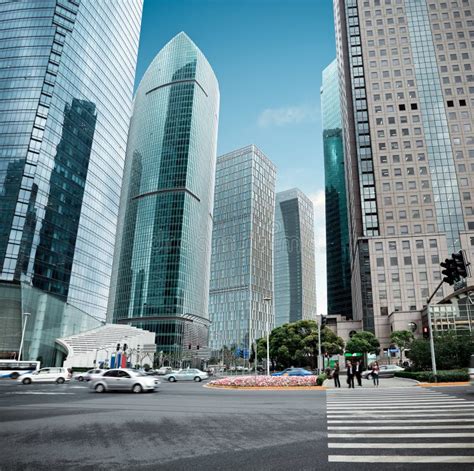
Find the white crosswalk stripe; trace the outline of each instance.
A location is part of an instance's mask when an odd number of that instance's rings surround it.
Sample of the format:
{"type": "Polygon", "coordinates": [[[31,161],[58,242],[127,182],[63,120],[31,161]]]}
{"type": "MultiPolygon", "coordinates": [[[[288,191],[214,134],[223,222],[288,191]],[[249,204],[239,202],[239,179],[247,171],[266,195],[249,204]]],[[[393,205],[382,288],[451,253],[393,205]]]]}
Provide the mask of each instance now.
{"type": "Polygon", "coordinates": [[[331,390],[327,392],[328,461],[338,463],[398,463],[415,464],[419,463],[474,464],[474,402],[442,392],[418,388],[392,388],[369,390],[365,389],[345,390],[331,390]]]}

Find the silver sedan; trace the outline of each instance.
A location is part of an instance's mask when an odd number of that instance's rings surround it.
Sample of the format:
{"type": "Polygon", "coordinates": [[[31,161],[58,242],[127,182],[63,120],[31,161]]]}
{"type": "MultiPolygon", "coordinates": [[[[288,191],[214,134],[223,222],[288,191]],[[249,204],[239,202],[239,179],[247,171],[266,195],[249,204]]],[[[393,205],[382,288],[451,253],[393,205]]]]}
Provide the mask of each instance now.
{"type": "Polygon", "coordinates": [[[111,369],[106,371],[100,376],[91,380],[90,384],[90,388],[100,393],[113,390],[120,391],[127,391],[135,393],[138,393],[146,391],[154,391],[159,384],[159,380],[151,376],[146,375],[136,370],[130,369],[111,369]]]}
{"type": "Polygon", "coordinates": [[[189,369],[181,369],[175,372],[169,373],[162,377],[170,382],[183,381],[194,381],[199,382],[209,378],[208,374],[198,369],[187,368],[189,369]]]}

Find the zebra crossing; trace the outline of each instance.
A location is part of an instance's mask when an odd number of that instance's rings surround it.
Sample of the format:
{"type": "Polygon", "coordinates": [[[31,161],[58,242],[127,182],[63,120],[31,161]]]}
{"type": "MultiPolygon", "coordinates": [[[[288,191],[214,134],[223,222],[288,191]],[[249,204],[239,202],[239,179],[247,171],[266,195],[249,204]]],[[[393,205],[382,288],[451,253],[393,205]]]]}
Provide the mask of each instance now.
{"type": "Polygon", "coordinates": [[[474,402],[435,390],[414,387],[410,388],[401,387],[381,389],[334,389],[327,392],[328,461],[336,463],[380,463],[413,464],[417,463],[474,464],[474,402]]]}

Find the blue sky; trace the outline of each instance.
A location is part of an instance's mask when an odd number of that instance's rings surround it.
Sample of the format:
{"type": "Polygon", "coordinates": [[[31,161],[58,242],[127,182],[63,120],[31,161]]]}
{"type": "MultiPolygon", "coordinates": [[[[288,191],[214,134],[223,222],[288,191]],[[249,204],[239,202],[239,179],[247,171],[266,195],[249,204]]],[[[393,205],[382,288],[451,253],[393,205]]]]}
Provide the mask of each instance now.
{"type": "Polygon", "coordinates": [[[221,96],[218,145],[218,155],[228,152],[252,143],[258,146],[277,166],[277,191],[297,186],[311,198],[315,205],[316,255],[318,312],[326,313],[325,239],[324,226],[324,171],[321,130],[320,101],[321,72],[335,58],[335,51],[332,0],[145,0],[136,79],[137,84],[153,58],[170,39],[181,31],[186,32],[206,56],[213,68],[219,82],[221,96]]]}

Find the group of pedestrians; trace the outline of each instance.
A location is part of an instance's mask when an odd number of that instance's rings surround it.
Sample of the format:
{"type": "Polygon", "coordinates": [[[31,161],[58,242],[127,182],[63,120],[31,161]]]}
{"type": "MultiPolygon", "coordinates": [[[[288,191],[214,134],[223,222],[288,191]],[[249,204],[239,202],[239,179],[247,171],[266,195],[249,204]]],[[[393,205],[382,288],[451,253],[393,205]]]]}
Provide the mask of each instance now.
{"type": "MultiPolygon", "coordinates": [[[[346,366],[347,383],[349,388],[355,388],[355,380],[357,380],[358,386],[362,386],[362,375],[363,367],[360,361],[356,361],[355,365],[351,361],[347,361],[346,366]]],[[[370,374],[373,379],[374,387],[379,387],[379,370],[380,370],[377,360],[371,366],[371,370],[370,374]]],[[[339,380],[340,372],[340,367],[339,362],[336,362],[334,367],[333,374],[334,383],[336,388],[341,388],[340,378],[339,380]]]]}

